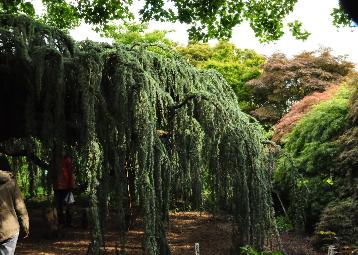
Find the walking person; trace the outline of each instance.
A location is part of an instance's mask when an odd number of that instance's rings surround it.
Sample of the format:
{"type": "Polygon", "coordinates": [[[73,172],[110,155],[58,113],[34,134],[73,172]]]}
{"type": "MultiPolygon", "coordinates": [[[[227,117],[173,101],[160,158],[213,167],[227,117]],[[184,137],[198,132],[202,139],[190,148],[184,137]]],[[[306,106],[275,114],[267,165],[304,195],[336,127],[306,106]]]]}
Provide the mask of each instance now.
{"type": "Polygon", "coordinates": [[[4,156],[0,156],[0,255],[14,255],[15,250],[20,230],[20,226],[24,234],[24,238],[27,238],[29,234],[29,219],[25,204],[23,198],[10,167],[7,158],[4,156]]]}
{"type": "Polygon", "coordinates": [[[71,227],[72,219],[70,208],[70,206],[74,201],[72,192],[75,187],[75,178],[73,172],[73,165],[71,157],[69,155],[65,155],[61,160],[60,171],[56,182],[54,186],[54,193],[56,202],[56,206],[58,217],[59,225],[64,226],[71,227]]]}

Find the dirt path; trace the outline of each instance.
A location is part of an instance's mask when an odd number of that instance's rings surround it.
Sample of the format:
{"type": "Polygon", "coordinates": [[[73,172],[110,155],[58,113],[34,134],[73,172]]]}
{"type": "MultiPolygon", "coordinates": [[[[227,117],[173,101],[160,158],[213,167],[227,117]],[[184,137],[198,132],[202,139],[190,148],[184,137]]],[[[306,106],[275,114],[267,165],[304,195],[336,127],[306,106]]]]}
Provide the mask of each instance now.
{"type": "MultiPolygon", "coordinates": [[[[194,255],[194,244],[199,242],[201,255],[223,255],[228,254],[228,250],[231,244],[231,225],[229,220],[224,218],[216,218],[205,212],[179,212],[170,214],[170,223],[167,227],[167,235],[169,244],[173,255],[194,255]]],[[[85,255],[90,241],[90,235],[89,231],[80,227],[81,223],[81,212],[80,208],[74,208],[73,214],[74,218],[73,222],[75,226],[71,228],[64,229],[58,238],[48,238],[48,230],[42,209],[29,209],[31,229],[31,233],[29,239],[19,239],[16,255],[85,255]]],[[[288,254],[303,255],[321,255],[324,253],[319,253],[313,250],[308,238],[304,238],[289,234],[284,234],[282,237],[283,244],[288,254]]],[[[127,239],[127,243],[125,247],[127,255],[142,255],[143,226],[138,219],[128,234],[127,239]]],[[[106,245],[106,254],[115,254],[118,237],[113,223],[109,227],[110,231],[105,234],[106,245]]]]}
{"type": "MultiPolygon", "coordinates": [[[[173,213],[169,216],[171,218],[167,234],[169,244],[173,255],[190,255],[194,254],[194,244],[199,242],[200,248],[200,254],[209,255],[216,255],[225,254],[231,242],[231,227],[228,220],[224,220],[214,219],[209,213],[189,212],[181,212],[179,213],[173,213]]],[[[85,255],[86,253],[90,238],[90,234],[88,230],[79,228],[80,222],[80,213],[74,211],[74,227],[66,229],[66,233],[57,238],[48,238],[48,230],[41,210],[30,210],[29,211],[31,219],[31,236],[27,239],[19,239],[16,255],[21,255],[80,255],[85,255]]],[[[143,254],[141,246],[143,235],[143,231],[140,223],[136,223],[128,233],[126,251],[128,255],[136,255],[143,254]]],[[[114,231],[109,231],[106,235],[106,254],[115,254],[116,241],[117,237],[114,231]]]]}

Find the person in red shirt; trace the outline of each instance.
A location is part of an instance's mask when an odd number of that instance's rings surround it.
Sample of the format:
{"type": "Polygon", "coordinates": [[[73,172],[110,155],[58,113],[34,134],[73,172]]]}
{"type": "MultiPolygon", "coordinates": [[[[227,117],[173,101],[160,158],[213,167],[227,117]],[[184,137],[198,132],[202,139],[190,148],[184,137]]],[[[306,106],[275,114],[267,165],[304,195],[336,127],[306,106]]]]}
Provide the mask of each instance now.
{"type": "Polygon", "coordinates": [[[71,157],[68,155],[66,155],[62,158],[61,162],[59,174],[57,178],[57,181],[54,186],[54,193],[55,197],[58,220],[60,225],[71,226],[71,221],[72,219],[69,205],[74,202],[69,200],[71,200],[70,195],[73,201],[73,196],[72,191],[75,187],[75,178],[73,172],[73,166],[71,157]]]}

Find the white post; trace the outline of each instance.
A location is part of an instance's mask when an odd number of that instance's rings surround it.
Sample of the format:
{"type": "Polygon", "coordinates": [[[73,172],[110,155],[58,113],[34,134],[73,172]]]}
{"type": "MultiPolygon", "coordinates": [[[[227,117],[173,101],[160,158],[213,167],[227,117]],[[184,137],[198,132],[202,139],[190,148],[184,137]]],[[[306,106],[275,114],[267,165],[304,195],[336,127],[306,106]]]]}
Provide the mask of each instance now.
{"type": "Polygon", "coordinates": [[[334,255],[338,253],[335,251],[335,247],[332,245],[331,244],[328,248],[328,254],[326,255],[334,255]]]}
{"type": "Polygon", "coordinates": [[[195,249],[195,255],[200,255],[199,252],[199,243],[195,243],[195,247],[194,245],[195,249]]]}

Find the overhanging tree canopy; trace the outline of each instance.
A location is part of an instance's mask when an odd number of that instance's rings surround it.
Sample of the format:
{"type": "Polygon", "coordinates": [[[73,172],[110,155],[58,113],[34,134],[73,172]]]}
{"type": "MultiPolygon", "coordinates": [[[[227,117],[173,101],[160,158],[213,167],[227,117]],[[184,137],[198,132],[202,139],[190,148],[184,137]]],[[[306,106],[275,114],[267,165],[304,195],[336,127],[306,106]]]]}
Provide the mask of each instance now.
{"type": "MultiPolygon", "coordinates": [[[[243,1],[229,0],[214,1],[202,0],[191,1],[185,0],[169,0],[165,1],[145,0],[144,5],[139,14],[141,21],[146,22],[151,20],[187,23],[191,26],[188,31],[190,39],[202,41],[215,38],[220,39],[227,39],[231,37],[233,28],[244,21],[248,22],[258,38],[262,41],[274,41],[282,37],[285,25],[287,25],[292,35],[296,38],[302,40],[307,39],[310,33],[303,29],[302,23],[298,20],[290,20],[286,23],[285,19],[293,10],[298,0],[276,0],[272,1],[250,0],[243,1]]],[[[95,30],[102,30],[109,22],[117,20],[129,20],[134,17],[131,8],[135,1],[131,0],[109,0],[105,1],[97,0],[37,0],[44,5],[44,14],[34,8],[33,0],[0,0],[0,13],[13,14],[25,14],[38,19],[47,24],[63,29],[70,29],[79,25],[81,21],[97,26],[95,30]]],[[[341,0],[331,13],[335,27],[346,26],[351,26],[356,18],[354,12],[354,0],[341,0]]]]}
{"type": "MultiPolygon", "coordinates": [[[[151,20],[175,22],[177,21],[190,25],[188,32],[191,39],[205,41],[212,38],[227,39],[231,37],[233,28],[244,21],[248,22],[258,38],[263,41],[272,41],[277,40],[283,36],[285,24],[287,25],[292,35],[298,39],[306,39],[310,33],[304,30],[302,24],[299,20],[290,20],[286,23],[285,19],[293,10],[298,0],[273,0],[269,1],[255,0],[223,0],[219,1],[197,0],[170,0],[166,1],[148,0],[144,0],[144,5],[139,14],[141,21],[146,22],[151,20]]],[[[34,7],[32,1],[28,0],[0,0],[0,13],[24,14],[36,17],[50,25],[63,29],[69,29],[78,26],[81,21],[94,25],[99,29],[114,20],[128,20],[134,17],[131,6],[137,1],[129,0],[109,0],[105,1],[97,0],[43,0],[39,0],[44,6],[45,12],[41,14],[34,7]]],[[[346,26],[352,23],[349,19],[348,15],[344,13],[340,5],[331,12],[334,20],[333,24],[337,26],[344,25],[346,26]]]]}
{"type": "Polygon", "coordinates": [[[200,207],[203,183],[205,182],[217,206],[232,213],[234,222],[233,241],[233,254],[238,254],[240,246],[248,244],[261,249],[272,230],[273,217],[270,196],[269,163],[263,137],[256,123],[239,109],[235,94],[218,72],[197,70],[180,59],[170,59],[146,51],[142,47],[134,48],[119,45],[111,46],[88,41],[77,44],[59,30],[42,25],[22,16],[17,17],[2,15],[0,19],[0,93],[2,97],[0,110],[4,125],[1,125],[0,142],[16,137],[34,137],[53,154],[56,162],[61,147],[71,145],[81,154],[81,171],[88,176],[91,192],[91,208],[93,225],[93,254],[99,254],[100,229],[98,219],[106,216],[102,211],[109,197],[115,201],[118,208],[119,230],[123,238],[125,227],[126,201],[130,199],[140,207],[144,220],[145,234],[144,247],[146,254],[170,254],[166,240],[163,223],[167,220],[170,194],[179,195],[194,207],[200,207]]]}

